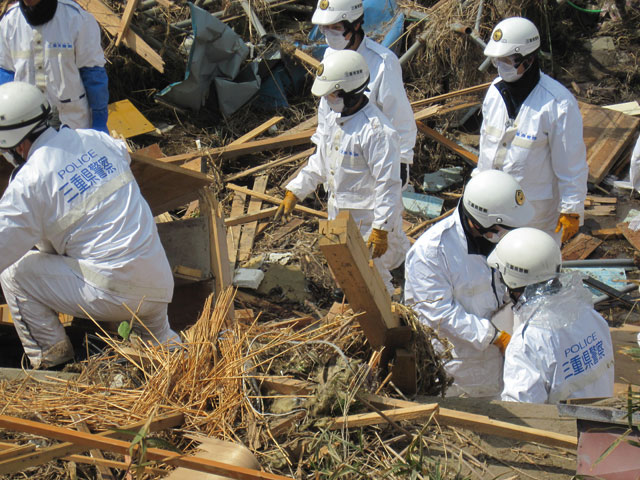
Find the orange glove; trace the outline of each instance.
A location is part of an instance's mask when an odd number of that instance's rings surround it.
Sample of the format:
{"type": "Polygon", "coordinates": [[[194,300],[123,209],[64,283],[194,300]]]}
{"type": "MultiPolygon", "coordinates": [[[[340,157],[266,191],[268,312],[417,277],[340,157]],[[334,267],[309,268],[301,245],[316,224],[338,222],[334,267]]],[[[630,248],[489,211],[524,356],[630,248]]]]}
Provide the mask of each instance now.
{"type": "Polygon", "coordinates": [[[556,234],[562,230],[562,235],[561,242],[563,243],[570,239],[578,232],[579,228],[580,217],[579,214],[573,213],[561,213],[559,217],[557,225],[555,230],[556,234]]]}
{"type": "Polygon", "coordinates": [[[297,197],[290,191],[287,190],[285,196],[280,205],[274,217],[274,220],[277,221],[282,217],[288,217],[292,212],[294,208],[298,201],[297,197]]]}
{"type": "Polygon", "coordinates": [[[383,255],[387,251],[388,247],[388,232],[380,229],[373,228],[366,245],[368,249],[372,249],[372,258],[377,258],[383,255]]]}
{"type": "Polygon", "coordinates": [[[498,331],[496,337],[492,342],[500,351],[504,355],[508,344],[510,343],[511,335],[505,331],[498,331]]]}

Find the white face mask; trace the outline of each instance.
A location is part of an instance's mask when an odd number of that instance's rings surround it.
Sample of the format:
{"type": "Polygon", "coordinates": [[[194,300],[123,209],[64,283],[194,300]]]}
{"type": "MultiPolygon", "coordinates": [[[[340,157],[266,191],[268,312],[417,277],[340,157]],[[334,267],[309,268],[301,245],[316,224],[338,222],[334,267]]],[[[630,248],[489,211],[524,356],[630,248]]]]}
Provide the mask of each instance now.
{"type": "Polygon", "coordinates": [[[326,96],[326,99],[331,110],[336,113],[342,113],[344,109],[344,99],[340,97],[328,96],[326,96]]]}
{"type": "Polygon", "coordinates": [[[520,79],[524,75],[518,73],[517,68],[513,65],[499,60],[495,60],[495,65],[501,78],[507,82],[514,82],[520,79]]]}
{"type": "Polygon", "coordinates": [[[344,35],[345,31],[338,31],[333,29],[323,28],[321,26],[320,30],[325,36],[326,42],[331,49],[338,50],[343,50],[348,46],[348,41],[344,35]]]}

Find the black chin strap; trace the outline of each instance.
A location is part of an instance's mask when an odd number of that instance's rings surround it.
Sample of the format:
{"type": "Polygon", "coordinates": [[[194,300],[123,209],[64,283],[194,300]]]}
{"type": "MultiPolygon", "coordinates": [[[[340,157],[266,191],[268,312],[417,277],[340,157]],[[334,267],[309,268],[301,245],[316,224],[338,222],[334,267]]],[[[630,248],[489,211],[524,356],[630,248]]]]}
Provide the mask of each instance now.
{"type": "Polygon", "coordinates": [[[55,14],[57,8],[58,0],[42,0],[37,4],[31,7],[27,6],[24,2],[24,0],[19,0],[19,6],[27,22],[32,26],[38,26],[46,23],[52,19],[55,14]]]}
{"type": "Polygon", "coordinates": [[[352,34],[345,48],[350,50],[355,43],[357,39],[363,40],[364,36],[364,33],[362,29],[363,20],[363,16],[353,22],[344,21],[342,22],[345,28],[343,35],[344,36],[351,32],[352,34]]]}

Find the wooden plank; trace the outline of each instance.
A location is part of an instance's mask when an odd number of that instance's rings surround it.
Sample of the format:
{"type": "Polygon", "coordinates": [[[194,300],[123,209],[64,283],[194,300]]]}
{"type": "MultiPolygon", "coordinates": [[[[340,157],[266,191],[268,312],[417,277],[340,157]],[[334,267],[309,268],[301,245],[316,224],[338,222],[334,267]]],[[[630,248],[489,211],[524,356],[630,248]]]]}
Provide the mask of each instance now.
{"type": "Polygon", "coordinates": [[[439,407],[437,403],[418,405],[382,411],[384,417],[376,412],[350,415],[346,417],[340,417],[334,418],[329,428],[333,430],[345,428],[354,428],[373,425],[388,423],[389,419],[394,422],[418,420],[431,417],[438,411],[439,407]]]}
{"type": "MultiPolygon", "coordinates": [[[[250,222],[267,218],[274,216],[277,211],[278,207],[271,207],[264,209],[252,214],[246,214],[233,217],[229,217],[225,220],[225,224],[227,227],[231,227],[244,224],[250,222]]],[[[239,192],[236,192],[237,195],[239,192]]]]}
{"type": "Polygon", "coordinates": [[[312,383],[306,381],[289,378],[267,377],[260,377],[256,379],[263,388],[275,391],[283,395],[304,395],[312,393],[315,389],[312,383]]]}
{"type": "Polygon", "coordinates": [[[297,48],[296,48],[294,52],[294,56],[306,64],[314,70],[314,73],[319,67],[321,62],[305,52],[297,48]]]}
{"type": "MultiPolygon", "coordinates": [[[[72,443],[79,446],[83,449],[97,448],[126,455],[129,454],[130,442],[109,438],[103,436],[79,432],[69,429],[4,415],[0,415],[0,426],[6,429],[40,435],[72,443]]],[[[146,459],[199,471],[226,476],[231,478],[245,480],[290,480],[290,478],[265,472],[235,466],[212,460],[186,456],[171,451],[154,448],[146,448],[146,459]]]]}
{"type": "MultiPolygon", "coordinates": [[[[110,480],[116,480],[116,478],[108,467],[103,464],[99,462],[99,460],[104,460],[104,456],[103,456],[101,451],[97,449],[92,449],[89,453],[93,459],[98,461],[96,464],[95,464],[99,479],[110,480]]],[[[75,414],[70,417],[76,422],[75,425],[78,431],[87,433],[91,433],[90,429],[84,421],[81,421],[81,416],[75,414]]]]}
{"type": "Polygon", "coordinates": [[[119,28],[116,36],[115,45],[117,47],[119,47],[125,34],[128,30],[134,14],[140,0],[128,0],[124,10],[119,28]]]}
{"type": "MultiPolygon", "coordinates": [[[[574,436],[511,423],[492,419],[485,415],[476,414],[445,408],[440,406],[434,418],[439,424],[463,428],[479,433],[498,436],[528,442],[534,442],[551,446],[572,449],[577,449],[577,438],[574,436]]],[[[397,399],[392,399],[371,394],[365,394],[366,400],[379,407],[409,408],[421,404],[397,399]]],[[[385,414],[393,410],[384,410],[385,414]]]]}
{"type": "Polygon", "coordinates": [[[605,239],[610,238],[618,237],[622,236],[622,232],[617,226],[612,228],[607,228],[595,230],[591,231],[591,235],[595,237],[600,237],[605,239]]]}
{"type": "Polygon", "coordinates": [[[263,133],[271,127],[279,122],[284,119],[284,117],[278,116],[274,116],[259,126],[230,143],[229,145],[238,145],[243,144],[253,139],[263,133]]]}
{"type": "MultiPolygon", "coordinates": [[[[75,0],[81,7],[91,13],[102,27],[113,36],[117,36],[120,26],[120,17],[116,14],[107,6],[99,0],[75,0]]],[[[124,34],[123,43],[146,61],[157,70],[161,73],[164,73],[164,61],[161,56],[157,53],[141,38],[129,28],[124,34]]]]}
{"type": "Polygon", "coordinates": [[[425,99],[416,101],[411,103],[411,107],[418,107],[455,97],[479,92],[486,90],[490,87],[492,82],[488,82],[483,84],[447,93],[439,95],[425,99]]]}
{"type": "Polygon", "coordinates": [[[132,159],[131,168],[142,193],[150,207],[154,216],[186,204],[198,198],[198,189],[213,183],[213,179],[204,174],[179,167],[134,152],[130,154],[132,159]]]}
{"type": "MultiPolygon", "coordinates": [[[[5,304],[0,304],[0,325],[10,326],[14,325],[10,311],[9,305],[5,304]]],[[[68,325],[72,323],[74,317],[70,315],[62,313],[58,313],[58,317],[60,321],[63,325],[68,325]]]]}
{"type": "Polygon", "coordinates": [[[417,378],[416,355],[412,351],[402,348],[397,348],[395,351],[395,356],[392,371],[392,380],[395,386],[399,388],[404,394],[411,395],[415,394],[417,390],[417,378]]]}
{"type": "MultiPolygon", "coordinates": [[[[8,460],[0,462],[0,474],[5,474],[24,471],[27,468],[44,464],[50,461],[64,456],[89,450],[85,445],[77,445],[70,442],[65,442],[60,444],[45,448],[39,449],[34,452],[18,456],[8,460]]],[[[184,423],[184,417],[182,413],[174,413],[155,417],[151,422],[149,426],[149,431],[152,432],[175,427],[184,423]]],[[[105,431],[96,436],[128,439],[132,436],[114,431],[105,431]]],[[[147,420],[144,420],[122,427],[122,430],[136,431],[146,424],[147,420]]]]}
{"type": "MultiPolygon", "coordinates": [[[[243,187],[230,183],[226,184],[226,188],[238,192],[242,192],[248,194],[246,195],[254,196],[264,201],[279,205],[283,201],[281,199],[243,187]]],[[[313,215],[322,218],[328,218],[328,213],[312,209],[304,206],[296,205],[294,208],[295,210],[313,215]]]]}
{"type": "Polygon", "coordinates": [[[228,182],[233,181],[248,176],[253,175],[267,169],[287,164],[308,157],[315,151],[315,146],[300,153],[272,161],[262,165],[247,169],[237,173],[225,176],[223,181],[228,182]]]}
{"type": "Polygon", "coordinates": [[[270,237],[271,242],[275,242],[279,240],[283,237],[296,230],[306,222],[300,218],[294,218],[284,225],[278,228],[270,237]]]}
{"type": "MultiPolygon", "coordinates": [[[[130,138],[139,135],[155,131],[155,126],[132,104],[130,100],[127,99],[108,104],[108,115],[107,128],[110,133],[115,131],[121,138],[130,138]]],[[[163,154],[158,156],[148,154],[146,155],[155,158],[163,157],[163,154]]],[[[137,152],[143,153],[142,149],[137,152]]],[[[157,151],[152,150],[155,154],[157,151]]]]}
{"type": "Polygon", "coordinates": [[[640,251],[640,231],[634,231],[629,228],[629,222],[618,223],[617,227],[623,235],[627,240],[635,249],[640,251]]]}
{"type": "Polygon", "coordinates": [[[585,199],[591,202],[603,204],[617,204],[617,198],[615,197],[607,197],[601,196],[587,195],[585,199]]]}
{"type": "Polygon", "coordinates": [[[599,216],[610,216],[615,214],[616,206],[614,205],[597,205],[589,208],[585,208],[584,215],[599,216]]]}
{"type": "Polygon", "coordinates": [[[574,237],[566,244],[562,247],[562,260],[578,260],[585,259],[599,246],[603,243],[603,241],[583,233],[580,233],[574,237]]]}
{"type": "Polygon", "coordinates": [[[612,168],[622,152],[632,141],[640,123],[640,119],[629,116],[623,113],[584,103],[579,101],[579,105],[583,120],[583,136],[587,151],[587,161],[589,165],[589,181],[596,184],[600,183],[612,168]]]}
{"type": "Polygon", "coordinates": [[[170,163],[181,163],[199,156],[211,156],[215,158],[227,159],[234,158],[252,153],[269,151],[309,143],[315,129],[311,129],[300,132],[266,139],[252,141],[237,145],[230,145],[226,146],[200,150],[178,155],[166,157],[163,160],[170,163]]]}
{"type": "MultiPolygon", "coordinates": [[[[238,251],[238,261],[245,261],[250,258],[256,234],[258,224],[257,220],[249,223],[242,225],[242,229],[238,251]]],[[[268,181],[268,175],[262,175],[254,179],[254,186],[253,190],[260,193],[265,193],[268,181]]],[[[262,200],[254,196],[252,196],[249,202],[247,213],[252,214],[260,212],[262,204],[262,200]]]]}
{"type": "Polygon", "coordinates": [[[478,157],[474,154],[455,143],[436,131],[432,129],[423,123],[419,121],[416,124],[419,130],[430,138],[436,141],[444,146],[454,153],[460,156],[464,160],[472,166],[477,165],[478,157]]]}
{"type": "MultiPolygon", "coordinates": [[[[230,267],[235,270],[241,231],[241,224],[231,226],[228,222],[229,219],[225,219],[225,226],[229,227],[227,234],[227,248],[228,250],[230,267]]],[[[232,218],[236,217],[243,216],[246,198],[246,194],[239,192],[234,192],[234,196],[232,202],[231,212],[232,218]]]]}
{"type": "Polygon", "coordinates": [[[176,265],[172,270],[173,275],[180,278],[192,281],[200,281],[204,279],[202,270],[195,268],[188,267],[183,265],[176,265]]]}
{"type": "Polygon", "coordinates": [[[33,452],[36,448],[36,445],[32,444],[26,444],[24,445],[16,445],[11,448],[3,449],[0,453],[0,461],[13,458],[13,457],[27,453],[33,452]]]}
{"type": "MultiPolygon", "coordinates": [[[[211,266],[215,281],[216,294],[219,295],[232,285],[233,279],[233,272],[229,261],[229,257],[226,240],[227,235],[225,226],[222,217],[221,210],[213,192],[208,189],[201,189],[199,193],[201,206],[207,214],[209,229],[211,266]]],[[[231,321],[234,317],[233,310],[233,303],[229,308],[229,318],[231,321]]]]}
{"type": "Polygon", "coordinates": [[[319,246],[326,258],[336,279],[354,312],[364,314],[357,318],[370,344],[375,348],[385,345],[387,334],[389,329],[400,326],[398,318],[392,314],[390,297],[376,267],[370,264],[370,256],[357,226],[347,210],[340,213],[336,219],[329,221],[320,221],[319,231],[320,235],[319,246]]]}

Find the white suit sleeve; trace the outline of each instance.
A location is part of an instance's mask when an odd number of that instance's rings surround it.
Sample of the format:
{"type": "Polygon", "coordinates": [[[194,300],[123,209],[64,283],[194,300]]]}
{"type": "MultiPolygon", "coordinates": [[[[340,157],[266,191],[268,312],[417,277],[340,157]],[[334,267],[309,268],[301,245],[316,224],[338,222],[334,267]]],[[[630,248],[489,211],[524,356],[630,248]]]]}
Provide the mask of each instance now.
{"type": "Polygon", "coordinates": [[[18,175],[6,189],[0,201],[0,242],[0,273],[18,260],[40,241],[42,236],[42,207],[32,202],[36,195],[46,195],[45,191],[31,192],[24,189],[21,179],[18,175]]]}
{"type": "Polygon", "coordinates": [[[557,106],[557,117],[549,133],[552,167],[557,179],[559,192],[561,198],[560,213],[578,213],[582,220],[584,213],[584,204],[587,192],[588,168],[586,157],[586,149],[583,139],[583,126],[582,117],[576,101],[573,98],[559,102],[557,106]]]}
{"type": "Polygon", "coordinates": [[[7,16],[5,15],[0,22],[0,68],[4,69],[8,71],[15,71],[15,67],[11,53],[11,49],[7,41],[8,34],[10,35],[9,31],[10,26],[7,20],[7,16]]]}
{"type": "Polygon", "coordinates": [[[440,249],[429,248],[422,251],[412,249],[407,256],[405,275],[405,304],[413,308],[417,313],[420,320],[445,337],[463,340],[481,352],[489,346],[495,334],[495,329],[487,319],[468,313],[454,297],[451,279],[447,273],[447,263],[440,249]]]}
{"type": "Polygon", "coordinates": [[[388,56],[385,60],[384,65],[384,69],[378,93],[378,101],[380,108],[384,114],[392,124],[398,133],[400,142],[400,158],[403,163],[413,164],[413,149],[416,141],[417,129],[412,108],[407,96],[402,79],[402,71],[398,59],[394,56],[388,56]]]}
{"type": "Polygon", "coordinates": [[[375,181],[375,191],[373,228],[390,231],[396,224],[395,218],[403,213],[397,209],[402,205],[399,153],[399,141],[397,133],[388,128],[384,128],[375,117],[372,121],[372,134],[362,146],[373,177],[375,181]]]}
{"type": "MultiPolygon", "coordinates": [[[[529,345],[532,340],[530,326],[527,330],[527,337],[519,330],[512,338],[506,350],[503,374],[504,388],[500,400],[534,403],[546,403],[548,399],[548,383],[545,378],[545,369],[542,365],[541,352],[536,351],[535,345],[529,345]]],[[[545,345],[544,341],[539,345],[545,345]]]]}
{"type": "Polygon", "coordinates": [[[639,136],[632,153],[630,164],[630,180],[632,185],[634,189],[640,192],[640,136],[639,136]]]}
{"type": "Polygon", "coordinates": [[[103,67],[105,63],[104,53],[101,46],[100,28],[94,17],[90,13],[82,11],[81,14],[81,21],[78,27],[78,37],[75,43],[76,66],[79,68],[90,67],[103,67]]]}

